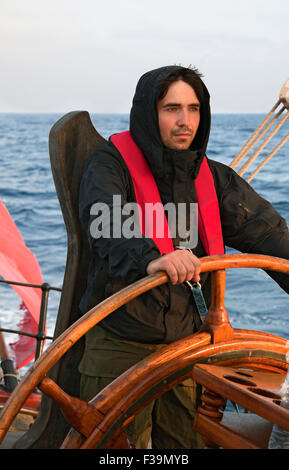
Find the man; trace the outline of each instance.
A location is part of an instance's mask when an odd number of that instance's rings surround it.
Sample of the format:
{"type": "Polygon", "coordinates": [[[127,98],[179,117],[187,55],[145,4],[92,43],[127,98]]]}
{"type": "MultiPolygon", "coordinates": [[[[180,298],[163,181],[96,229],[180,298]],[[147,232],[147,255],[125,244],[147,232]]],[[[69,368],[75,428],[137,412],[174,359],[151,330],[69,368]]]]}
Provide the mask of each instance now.
{"type": "MultiPolygon", "coordinates": [[[[129,152],[120,150],[118,136],[112,136],[109,143],[92,155],[84,172],[80,192],[80,217],[89,239],[91,250],[91,260],[87,288],[80,305],[83,312],[125,286],[149,274],[161,271],[167,272],[170,282],[143,295],[125,305],[109,316],[87,334],[85,352],[79,367],[81,374],[81,396],[88,400],[111,381],[147,355],[172,342],[190,335],[199,329],[201,322],[198,310],[185,281],[200,281],[206,304],[210,304],[210,274],[200,274],[199,258],[209,253],[204,239],[200,235],[195,246],[190,237],[173,230],[174,226],[169,226],[173,234],[170,239],[172,249],[161,250],[157,238],[145,236],[143,232],[133,237],[126,236],[126,231],[118,232],[118,237],[111,236],[115,231],[113,213],[117,194],[120,208],[124,208],[126,204],[138,202],[141,196],[146,203],[155,185],[163,207],[170,203],[185,204],[186,227],[191,227],[191,203],[200,203],[207,191],[215,195],[219,205],[213,221],[221,220],[217,252],[226,245],[244,252],[264,253],[289,259],[289,236],[286,223],[268,202],[263,199],[229,167],[205,158],[210,129],[210,115],[209,94],[197,71],[177,66],[167,66],[148,72],[139,80],[133,102],[130,118],[130,133],[125,135],[125,143],[131,145],[129,152]],[[98,236],[93,228],[98,212],[93,208],[99,203],[111,210],[101,229],[108,228],[110,236],[98,236]],[[135,176],[135,166],[148,165],[149,187],[145,188],[141,177],[135,176]],[[198,180],[205,170],[205,180],[198,180]],[[179,249],[187,246],[191,250],[179,249]]],[[[137,447],[145,448],[151,435],[153,448],[194,448],[202,446],[200,440],[192,430],[198,392],[191,381],[186,381],[167,392],[139,414],[126,430],[129,439],[137,447]]],[[[288,276],[278,273],[268,273],[287,293],[289,289],[288,276]]],[[[130,215],[123,210],[120,223],[124,227],[130,215]]],[[[179,217],[176,221],[177,228],[182,222],[179,217]]]]}

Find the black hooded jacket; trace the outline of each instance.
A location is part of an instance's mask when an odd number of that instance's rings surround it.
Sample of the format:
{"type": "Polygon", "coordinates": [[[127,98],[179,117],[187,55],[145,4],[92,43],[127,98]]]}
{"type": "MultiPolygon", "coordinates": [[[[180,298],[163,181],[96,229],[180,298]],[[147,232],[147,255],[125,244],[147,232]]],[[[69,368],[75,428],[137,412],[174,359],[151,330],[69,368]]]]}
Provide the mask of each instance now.
{"type": "MultiPolygon", "coordinates": [[[[152,260],[160,256],[160,252],[154,242],[148,238],[93,238],[90,232],[91,224],[96,216],[90,213],[92,205],[97,202],[106,203],[112,210],[113,204],[113,195],[120,195],[122,204],[129,202],[136,202],[132,181],[125,162],[110,140],[106,145],[92,155],[84,171],[80,191],[80,218],[83,226],[87,233],[91,249],[91,258],[87,288],[80,306],[83,313],[115,292],[146,275],[146,266],[152,260]]],[[[194,180],[197,176],[206,151],[210,130],[210,114],[209,93],[203,84],[203,98],[200,110],[200,123],[197,134],[189,150],[172,150],[164,147],[160,137],[156,107],[159,87],[163,80],[179,67],[168,66],[146,73],[140,80],[137,86],[130,117],[130,131],[133,139],[146,157],[158,187],[163,204],[170,202],[197,202],[194,180]]],[[[241,178],[232,169],[218,162],[207,159],[214,179],[219,204],[224,244],[243,252],[260,253],[289,259],[289,235],[287,225],[271,204],[262,198],[241,178]]],[[[168,343],[192,334],[200,327],[200,320],[190,291],[186,284],[172,285],[168,283],[140,296],[117,310],[100,323],[103,327],[128,340],[150,343],[168,343]]],[[[283,274],[270,272],[270,276],[287,292],[289,292],[289,277],[283,274]]],[[[210,275],[202,274],[201,279],[202,289],[208,306],[210,301],[210,275]]],[[[199,257],[206,255],[200,240],[193,251],[199,257]]],[[[176,247],[180,240],[176,238],[172,241],[176,247]]],[[[87,342],[93,333],[93,329],[87,336],[87,342]]],[[[128,216],[122,215],[123,220],[128,216]]]]}

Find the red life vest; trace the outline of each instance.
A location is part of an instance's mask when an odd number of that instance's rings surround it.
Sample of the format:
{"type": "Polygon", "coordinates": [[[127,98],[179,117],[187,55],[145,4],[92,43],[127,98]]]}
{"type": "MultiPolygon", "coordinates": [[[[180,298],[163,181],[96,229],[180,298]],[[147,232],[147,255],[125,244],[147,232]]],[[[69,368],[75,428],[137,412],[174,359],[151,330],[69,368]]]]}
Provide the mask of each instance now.
{"type": "MultiPolygon", "coordinates": [[[[174,251],[174,249],[167,221],[157,186],[148,164],[143,154],[133,140],[129,131],[125,131],[112,136],[111,141],[119,151],[127,166],[133,182],[137,203],[140,208],[140,227],[143,234],[152,233],[151,237],[159,248],[161,254],[166,254],[174,251]],[[148,219],[145,219],[145,212],[148,203],[156,205],[157,203],[164,221],[163,224],[164,232],[162,237],[158,237],[152,227],[147,226],[148,219]]],[[[199,235],[207,255],[224,254],[224,248],[218,202],[213,179],[206,157],[205,157],[201,165],[198,176],[195,180],[195,184],[198,204],[198,229],[199,235]]],[[[152,216],[148,220],[153,220],[152,216]]]]}

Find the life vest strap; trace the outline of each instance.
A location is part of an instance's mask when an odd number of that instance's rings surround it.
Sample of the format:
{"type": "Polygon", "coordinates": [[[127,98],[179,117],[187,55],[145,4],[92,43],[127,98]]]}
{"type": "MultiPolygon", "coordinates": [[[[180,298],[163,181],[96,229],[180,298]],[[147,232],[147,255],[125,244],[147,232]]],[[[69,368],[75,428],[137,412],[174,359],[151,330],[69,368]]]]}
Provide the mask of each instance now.
{"type": "MultiPolygon", "coordinates": [[[[146,236],[150,236],[159,248],[161,254],[167,254],[174,251],[172,240],[166,217],[157,186],[147,161],[139,148],[134,141],[129,131],[125,131],[111,136],[111,141],[119,151],[127,166],[132,179],[137,203],[139,208],[140,224],[141,232],[146,236]],[[153,220],[153,214],[149,217],[144,217],[149,207],[153,208],[157,207],[157,214],[158,222],[163,219],[163,231],[162,236],[158,236],[155,229],[156,225],[153,220]]],[[[198,206],[198,232],[207,255],[224,254],[224,248],[218,202],[212,173],[211,172],[206,157],[204,157],[198,176],[195,180],[196,191],[198,206]]]]}

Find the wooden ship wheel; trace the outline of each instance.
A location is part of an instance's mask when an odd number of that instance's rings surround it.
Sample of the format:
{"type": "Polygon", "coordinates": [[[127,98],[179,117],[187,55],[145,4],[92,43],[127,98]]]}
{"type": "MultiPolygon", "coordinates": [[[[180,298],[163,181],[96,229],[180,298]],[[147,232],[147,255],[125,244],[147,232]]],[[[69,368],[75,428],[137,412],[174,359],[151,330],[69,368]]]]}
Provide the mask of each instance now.
{"type": "Polygon", "coordinates": [[[231,328],[224,302],[226,269],[238,267],[252,267],[289,273],[289,261],[260,255],[247,254],[206,257],[201,260],[203,272],[210,270],[212,278],[212,301],[205,321],[200,331],[184,339],[171,344],[146,358],[123,374],[88,403],[79,400],[79,378],[78,365],[83,349],[83,338],[87,331],[120,306],[139,295],[168,281],[166,274],[158,273],[141,280],[103,301],[96,302],[97,306],[81,317],[78,307],[86,282],[90,254],[86,236],[81,227],[78,217],[79,186],[83,168],[90,154],[106,141],[95,129],[86,111],[76,111],[63,116],[51,129],[49,142],[52,171],[67,233],[67,260],[60,303],[56,323],[53,343],[34,364],[11,395],[0,417],[0,443],[4,437],[21,407],[37,386],[43,393],[39,414],[33,426],[17,442],[15,448],[130,448],[124,433],[125,427],[141,409],[158,396],[186,378],[192,378],[204,387],[203,402],[196,415],[195,430],[203,436],[207,447],[240,448],[266,448],[273,422],[289,430],[289,411],[280,406],[280,389],[288,368],[286,357],[288,342],[284,339],[265,333],[231,328]],[[231,400],[248,409],[252,413],[233,413],[234,419],[227,422],[227,413],[223,413],[226,400],[231,400]]]}
{"type": "Polygon", "coordinates": [[[201,259],[201,272],[212,271],[212,301],[206,318],[199,332],[176,342],[151,355],[127,371],[103,390],[89,403],[70,396],[47,376],[49,369],[92,327],[120,306],[139,295],[168,281],[167,275],[163,273],[152,275],[133,284],[100,303],[59,336],[30,369],[12,394],[2,414],[0,422],[0,439],[4,437],[18,411],[36,386],[59,405],[72,428],[64,440],[62,448],[130,448],[123,430],[139,411],[154,399],[184,379],[191,378],[208,389],[203,396],[203,404],[197,412],[195,427],[198,432],[203,435],[207,446],[220,446],[226,448],[266,448],[271,423],[275,423],[289,431],[289,411],[280,406],[280,390],[288,368],[286,357],[289,345],[285,339],[266,333],[232,328],[224,303],[226,269],[236,267],[253,267],[289,273],[289,261],[267,256],[241,254],[206,257],[201,259]],[[237,429],[222,424],[222,412],[226,398],[240,404],[261,418],[264,425],[261,432],[264,440],[260,443],[260,435],[255,439],[237,429]]]}

